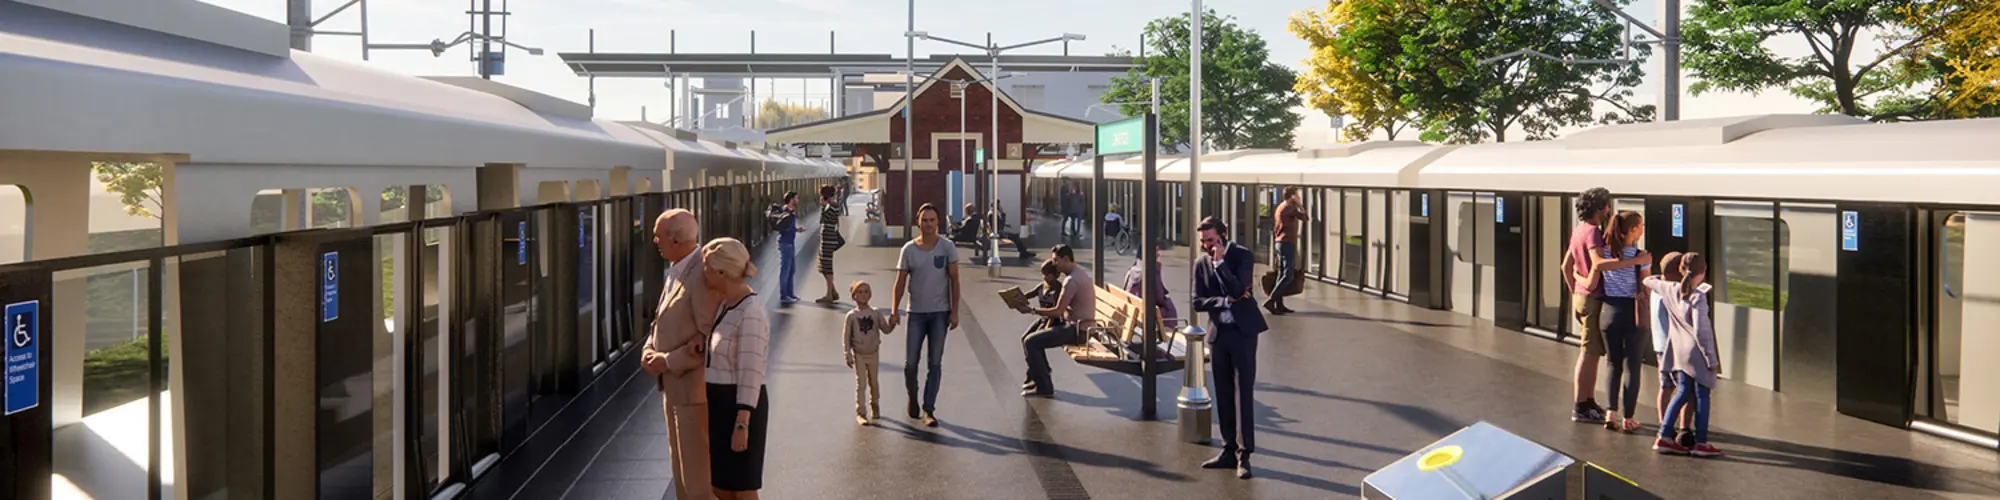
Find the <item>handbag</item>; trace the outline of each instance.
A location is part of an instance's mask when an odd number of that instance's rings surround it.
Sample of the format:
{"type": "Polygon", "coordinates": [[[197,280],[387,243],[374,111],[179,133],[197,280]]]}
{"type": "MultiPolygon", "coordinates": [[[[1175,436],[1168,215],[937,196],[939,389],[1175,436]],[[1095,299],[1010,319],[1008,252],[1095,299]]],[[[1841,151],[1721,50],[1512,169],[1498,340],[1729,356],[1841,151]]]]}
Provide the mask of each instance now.
{"type": "Polygon", "coordinates": [[[1274,290],[1278,278],[1278,274],[1276,270],[1271,270],[1266,272],[1261,278],[1261,286],[1267,295],[1274,296],[1288,297],[1303,293],[1303,280],[1296,277],[1288,283],[1284,290],[1274,290]]]}

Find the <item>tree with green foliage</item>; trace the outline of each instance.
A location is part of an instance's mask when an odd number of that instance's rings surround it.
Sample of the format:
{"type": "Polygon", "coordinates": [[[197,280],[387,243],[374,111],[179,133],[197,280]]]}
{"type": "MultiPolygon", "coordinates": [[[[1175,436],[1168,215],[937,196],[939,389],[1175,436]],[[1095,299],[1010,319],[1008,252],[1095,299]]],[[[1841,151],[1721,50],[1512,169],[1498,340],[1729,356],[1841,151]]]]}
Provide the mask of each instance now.
{"type": "MultiPolygon", "coordinates": [[[[1305,70],[1299,74],[1294,88],[1310,106],[1332,116],[1346,116],[1353,119],[1342,128],[1343,137],[1356,141],[1365,140],[1378,130],[1384,132],[1389,140],[1394,140],[1412,120],[1412,113],[1402,102],[1398,90],[1387,82],[1403,79],[1399,67],[1364,68],[1356,60],[1355,37],[1342,37],[1355,26],[1356,6],[1364,2],[1329,0],[1325,11],[1309,9],[1293,14],[1288,25],[1290,31],[1310,46],[1311,54],[1304,60],[1305,70]]],[[[1395,20],[1377,17],[1368,26],[1378,29],[1395,20]]],[[[1374,10],[1369,13],[1378,16],[1390,14],[1383,10],[1374,10]]]]}
{"type": "Polygon", "coordinates": [[[1633,61],[1613,64],[1577,64],[1566,59],[1608,60],[1625,58],[1622,27],[1606,12],[1588,0],[1346,0],[1350,18],[1333,43],[1351,54],[1356,70],[1388,84],[1403,106],[1417,114],[1424,140],[1463,143],[1507,140],[1509,131],[1518,126],[1532,139],[1552,138],[1561,127],[1653,120],[1655,106],[1631,104],[1632,89],[1641,82],[1644,46],[1634,47],[1633,61]],[[1482,59],[1512,54],[1531,49],[1564,61],[1526,55],[1481,63],[1482,59]]]}
{"type": "MultiPolygon", "coordinates": [[[[1291,70],[1270,61],[1266,41],[1257,33],[1238,26],[1231,18],[1208,12],[1203,17],[1203,127],[1206,143],[1223,150],[1254,148],[1291,149],[1294,132],[1303,118],[1292,110],[1300,101],[1292,89],[1296,79],[1291,70]]],[[[1160,138],[1162,147],[1175,148],[1189,144],[1191,106],[1190,65],[1191,15],[1155,19],[1145,27],[1147,55],[1136,60],[1138,66],[1123,77],[1114,78],[1112,87],[1103,97],[1104,103],[1151,103],[1150,78],[1160,78],[1160,138]]],[[[1129,116],[1143,116],[1151,104],[1120,104],[1121,112],[1129,116]]]]}
{"type": "Polygon", "coordinates": [[[1937,102],[1922,89],[1941,76],[1934,65],[1908,63],[1914,51],[1935,43],[1944,30],[1927,27],[1921,7],[1938,0],[1706,0],[1694,4],[1683,28],[1685,64],[1696,80],[1688,89],[1696,95],[1719,90],[1756,92],[1776,88],[1821,105],[1821,112],[1838,113],[1878,121],[1897,121],[1935,117],[1937,102]],[[1812,53],[1798,57],[1780,57],[1769,49],[1769,41],[1786,38],[1804,41],[1812,53]],[[1882,44],[1872,55],[1860,53],[1862,40],[1874,34],[1882,44]]]}
{"type": "Polygon", "coordinates": [[[163,170],[158,164],[125,162],[92,162],[92,169],[98,181],[106,185],[108,191],[119,195],[125,211],[128,215],[148,217],[158,219],[162,218],[163,202],[163,170]]]}
{"type": "Polygon", "coordinates": [[[769,129],[786,127],[826,119],[831,115],[824,108],[800,104],[783,103],[773,99],[766,99],[758,106],[756,119],[753,128],[760,129],[769,129]]]}

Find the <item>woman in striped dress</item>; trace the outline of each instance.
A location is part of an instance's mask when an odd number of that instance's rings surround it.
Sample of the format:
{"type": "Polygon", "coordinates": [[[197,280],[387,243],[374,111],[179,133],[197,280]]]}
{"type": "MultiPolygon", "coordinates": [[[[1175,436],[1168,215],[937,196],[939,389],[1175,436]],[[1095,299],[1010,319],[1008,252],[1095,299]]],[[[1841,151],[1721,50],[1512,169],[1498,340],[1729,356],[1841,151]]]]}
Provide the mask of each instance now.
{"type": "Polygon", "coordinates": [[[818,270],[825,280],[826,294],[817,301],[823,304],[830,304],[839,301],[839,296],[834,281],[834,252],[845,244],[845,239],[839,232],[839,222],[846,209],[845,200],[838,196],[838,190],[832,183],[820,187],[821,202],[823,207],[820,215],[821,235],[818,270]]]}

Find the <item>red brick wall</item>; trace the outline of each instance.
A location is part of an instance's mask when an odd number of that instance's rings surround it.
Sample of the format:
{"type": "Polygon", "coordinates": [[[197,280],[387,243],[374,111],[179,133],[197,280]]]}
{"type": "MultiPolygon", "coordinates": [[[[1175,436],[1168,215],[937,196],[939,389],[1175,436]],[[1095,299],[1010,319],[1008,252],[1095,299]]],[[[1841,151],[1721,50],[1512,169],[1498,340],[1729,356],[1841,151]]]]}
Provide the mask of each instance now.
{"type": "MultiPolygon", "coordinates": [[[[914,202],[910,205],[912,209],[920,207],[925,203],[932,203],[945,208],[946,196],[947,173],[934,171],[917,171],[914,176],[914,202]]],[[[885,188],[880,198],[886,226],[899,226],[904,223],[903,202],[905,175],[902,171],[885,172],[885,188]]]]}
{"type": "MultiPolygon", "coordinates": [[[[915,149],[914,159],[934,159],[931,143],[932,133],[958,133],[960,129],[960,102],[951,98],[951,84],[939,81],[917,96],[912,110],[915,139],[911,147],[915,149]]],[[[966,88],[964,108],[964,132],[984,137],[990,157],[1005,158],[1005,144],[1022,141],[1022,116],[1004,103],[1000,104],[1000,118],[1001,140],[997,143],[991,139],[992,97],[988,88],[982,85],[973,85],[966,88]]],[[[904,127],[902,114],[892,115],[890,122],[891,143],[903,142],[904,127]]],[[[944,74],[941,78],[955,80],[971,80],[976,76],[958,68],[954,68],[944,74]]]]}

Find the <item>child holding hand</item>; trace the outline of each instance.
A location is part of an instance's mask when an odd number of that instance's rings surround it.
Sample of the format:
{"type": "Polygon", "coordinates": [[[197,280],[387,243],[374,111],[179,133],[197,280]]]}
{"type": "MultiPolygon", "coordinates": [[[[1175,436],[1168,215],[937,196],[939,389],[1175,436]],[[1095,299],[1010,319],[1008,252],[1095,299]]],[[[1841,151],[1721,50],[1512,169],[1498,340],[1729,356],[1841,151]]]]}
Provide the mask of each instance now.
{"type": "Polygon", "coordinates": [[[850,296],[857,306],[847,314],[844,323],[842,345],[845,364],[854,370],[856,378],[856,400],[857,422],[862,426],[870,425],[874,418],[879,418],[879,386],[878,382],[880,337],[889,334],[896,327],[895,316],[885,315],[870,306],[872,291],[870,285],[864,281],[856,281],[850,287],[850,296]]]}

